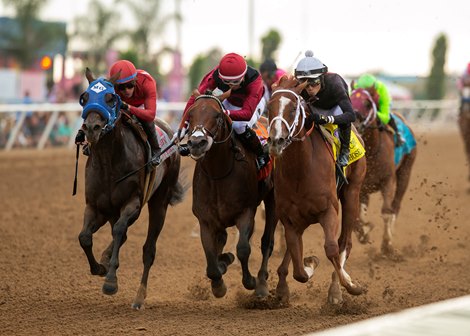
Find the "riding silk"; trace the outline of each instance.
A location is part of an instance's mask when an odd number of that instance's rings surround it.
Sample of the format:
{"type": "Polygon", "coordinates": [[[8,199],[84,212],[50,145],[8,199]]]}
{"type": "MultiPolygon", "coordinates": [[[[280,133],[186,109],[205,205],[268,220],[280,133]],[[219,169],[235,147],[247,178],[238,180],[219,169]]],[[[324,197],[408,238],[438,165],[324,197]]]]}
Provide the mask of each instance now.
{"type": "MultiPolygon", "coordinates": [[[[391,116],[395,121],[399,132],[402,136],[406,142],[401,146],[395,148],[394,157],[395,165],[398,166],[405,155],[409,154],[416,146],[416,141],[408,126],[398,117],[393,114],[391,116]]],[[[396,138],[396,134],[393,136],[396,138]]],[[[397,141],[395,138],[395,142],[397,141]]]]}
{"type": "Polygon", "coordinates": [[[85,120],[91,110],[96,111],[107,121],[107,127],[112,128],[119,114],[121,102],[120,98],[115,92],[113,84],[103,78],[98,78],[90,84],[86,91],[81,96],[79,102],[83,106],[82,117],[85,120]],[[106,94],[112,94],[113,99],[111,104],[106,101],[106,94]],[[88,100],[84,104],[84,95],[88,95],[88,100]]]}
{"type": "MultiPolygon", "coordinates": [[[[333,124],[327,124],[319,127],[322,129],[323,133],[329,141],[332,146],[333,154],[334,158],[337,159],[337,154],[340,149],[340,142],[337,129],[338,129],[338,126],[333,124]],[[328,135],[324,134],[327,133],[328,135]]],[[[350,152],[348,159],[348,166],[359,159],[365,155],[365,149],[362,145],[354,131],[351,131],[351,137],[349,146],[350,152]]]]}

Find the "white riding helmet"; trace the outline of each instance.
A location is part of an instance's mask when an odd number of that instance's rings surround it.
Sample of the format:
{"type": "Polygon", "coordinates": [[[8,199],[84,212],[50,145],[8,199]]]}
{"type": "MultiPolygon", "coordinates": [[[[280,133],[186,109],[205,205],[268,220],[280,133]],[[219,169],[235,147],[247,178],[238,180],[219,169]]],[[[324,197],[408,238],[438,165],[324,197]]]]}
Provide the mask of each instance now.
{"type": "Polygon", "coordinates": [[[317,78],[321,76],[329,70],[326,65],[322,63],[319,59],[313,57],[313,53],[310,49],[305,52],[305,57],[299,61],[295,70],[295,77],[298,79],[309,78],[313,78],[311,79],[317,78]]]}

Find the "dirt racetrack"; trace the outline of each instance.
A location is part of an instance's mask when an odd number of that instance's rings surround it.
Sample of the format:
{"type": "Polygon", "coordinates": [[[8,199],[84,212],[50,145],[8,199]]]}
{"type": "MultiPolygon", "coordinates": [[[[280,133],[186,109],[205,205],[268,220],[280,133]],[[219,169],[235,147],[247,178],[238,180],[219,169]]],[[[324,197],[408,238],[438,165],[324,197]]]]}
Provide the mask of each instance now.
{"type": "MultiPolygon", "coordinates": [[[[341,307],[327,306],[326,299],[332,268],[323,251],[323,235],[318,225],[311,226],[304,236],[305,255],[314,254],[320,257],[320,265],[314,277],[306,284],[296,283],[290,272],[288,279],[291,291],[290,307],[278,309],[251,309],[251,293],[242,287],[240,264],[231,265],[225,277],[229,292],[223,299],[216,299],[211,295],[209,282],[205,276],[205,260],[200,240],[190,235],[195,222],[191,209],[191,189],[186,195],[184,202],[169,209],[165,226],[157,244],[157,257],[150,274],[145,310],[135,311],[130,308],[139,284],[142,268],[141,254],[146,232],[147,209],[129,230],[127,241],[121,250],[120,267],[118,271],[119,291],[115,296],[105,296],[101,291],[103,278],[91,276],[86,259],[77,238],[81,229],[84,204],[84,157],[80,161],[78,196],[71,197],[75,159],[73,150],[17,151],[0,153],[0,335],[198,335],[297,335],[341,325],[383,314],[470,293],[470,197],[462,142],[457,131],[440,134],[422,133],[418,135],[418,157],[397,223],[395,245],[404,257],[404,261],[391,261],[378,256],[383,229],[380,214],[380,195],[372,199],[369,214],[376,226],[372,234],[372,245],[360,245],[354,236],[352,253],[346,267],[350,275],[369,290],[364,296],[352,297],[343,290],[345,301],[341,307]]],[[[111,239],[109,225],[94,235],[94,253],[99,256],[111,239]]],[[[260,214],[253,242],[252,272],[256,274],[260,258],[260,214]]],[[[270,260],[270,289],[275,288],[280,257],[276,254],[270,260]]],[[[182,158],[191,179],[193,165],[190,159],[182,158]]]]}

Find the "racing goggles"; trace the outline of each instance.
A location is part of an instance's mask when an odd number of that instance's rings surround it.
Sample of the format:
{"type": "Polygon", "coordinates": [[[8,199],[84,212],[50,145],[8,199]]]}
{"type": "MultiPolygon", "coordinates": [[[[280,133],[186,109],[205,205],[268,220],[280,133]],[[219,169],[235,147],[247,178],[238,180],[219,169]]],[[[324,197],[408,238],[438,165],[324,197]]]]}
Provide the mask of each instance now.
{"type": "Polygon", "coordinates": [[[308,83],[308,86],[310,86],[314,87],[320,84],[321,82],[321,77],[316,77],[318,78],[301,78],[297,80],[302,84],[306,82],[308,83]]]}
{"type": "Polygon", "coordinates": [[[243,76],[241,79],[232,80],[228,80],[222,79],[222,82],[227,85],[232,86],[240,85],[243,80],[243,76]]]}
{"type": "Polygon", "coordinates": [[[125,83],[122,84],[118,84],[117,86],[117,89],[120,91],[124,91],[126,89],[130,89],[135,87],[135,82],[133,81],[125,83]]]}

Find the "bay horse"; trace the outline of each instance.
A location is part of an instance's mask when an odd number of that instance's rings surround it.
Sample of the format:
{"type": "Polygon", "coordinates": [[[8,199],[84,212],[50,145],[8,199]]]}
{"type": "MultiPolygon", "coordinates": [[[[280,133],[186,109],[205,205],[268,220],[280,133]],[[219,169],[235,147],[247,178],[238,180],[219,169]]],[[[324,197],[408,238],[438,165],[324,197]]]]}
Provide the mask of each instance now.
{"type": "Polygon", "coordinates": [[[258,181],[254,153],[244,149],[239,139],[235,136],[232,126],[232,122],[221,102],[230,95],[230,90],[218,97],[209,92],[201,94],[196,90],[192,93],[196,98],[194,103],[188,110],[183,118],[183,122],[187,119],[187,142],[191,158],[196,161],[193,179],[193,201],[192,210],[199,222],[201,240],[207,263],[206,273],[211,282],[212,293],[217,298],[223,297],[227,290],[223,277],[228,267],[234,260],[233,252],[223,252],[227,239],[227,228],[237,226],[239,233],[236,253],[241,265],[243,286],[249,290],[255,290],[255,294],[260,297],[266,297],[269,293],[267,284],[268,272],[268,260],[272,253],[276,223],[273,185],[271,177],[258,181]],[[262,262],[256,280],[251,274],[249,268],[249,257],[251,253],[250,240],[254,230],[254,220],[257,208],[261,201],[265,203],[266,213],[264,232],[261,240],[262,262]]]}
{"type": "MultiPolygon", "coordinates": [[[[470,167],[470,76],[465,76],[462,80],[461,102],[459,112],[459,116],[458,121],[459,127],[464,144],[465,152],[467,163],[470,167]]],[[[468,178],[470,181],[470,169],[468,178]]]]}
{"type": "Polygon", "coordinates": [[[303,258],[303,233],[311,224],[320,223],[324,233],[324,248],[326,255],[333,265],[334,269],[328,295],[328,303],[337,304],[343,302],[340,284],[352,295],[359,295],[363,293],[363,289],[359,284],[355,283],[345,269],[345,264],[350,254],[352,246],[351,234],[359,216],[359,194],[366,170],[366,162],[364,156],[348,166],[346,173],[348,181],[338,192],[336,184],[335,162],[330,146],[317,126],[306,130],[305,123],[307,115],[300,94],[308,83],[299,84],[295,78],[283,76],[280,80],[268,103],[270,153],[275,159],[274,177],[276,208],[277,214],[284,227],[287,250],[277,271],[279,279],[275,294],[282,301],[289,301],[289,289],[286,279],[290,262],[293,261],[293,276],[295,280],[305,283],[312,277],[315,269],[318,265],[318,258],[314,256],[303,258]],[[341,234],[337,237],[340,226],[339,215],[339,200],[342,208],[341,234]]]}
{"type": "MultiPolygon", "coordinates": [[[[176,154],[176,145],[173,149],[173,153],[167,155],[166,159],[148,175],[145,169],[141,169],[148,161],[148,145],[137,136],[131,125],[132,121],[119,109],[120,101],[114,90],[114,84],[119,77],[118,74],[108,80],[102,78],[96,79],[87,67],[86,77],[90,85],[85,93],[81,94],[80,102],[83,107],[84,129],[90,148],[90,154],[86,162],[85,179],[85,196],[86,202],[83,227],[78,237],[89,263],[91,274],[105,277],[102,289],[103,293],[109,295],[115,294],[118,290],[117,270],[119,266],[119,250],[126,240],[128,228],[138,219],[143,207],[147,202],[149,215],[148,230],[146,240],[143,246],[143,261],[144,267],[139,288],[132,305],[134,309],[142,308],[146,297],[148,276],[156,254],[156,242],[164,224],[168,205],[175,205],[183,199],[184,189],[179,181],[180,156],[176,154]],[[96,261],[93,251],[93,234],[108,222],[112,225],[112,241],[102,254],[100,262],[96,261]],[[133,170],[137,171],[120,182],[116,181],[133,170]]],[[[156,123],[170,138],[173,132],[164,121],[157,118],[156,123]]]]}
{"type": "Polygon", "coordinates": [[[364,89],[357,89],[351,92],[351,101],[356,114],[356,120],[355,124],[365,143],[367,163],[367,172],[360,196],[361,207],[360,218],[360,224],[357,230],[358,238],[361,243],[369,243],[369,234],[373,226],[367,219],[367,211],[370,194],[380,191],[383,198],[381,213],[385,225],[381,248],[383,254],[390,257],[396,257],[397,253],[393,247],[393,233],[397,216],[400,210],[401,203],[408,186],[412,169],[417,153],[416,144],[411,127],[407,125],[403,117],[396,113],[394,114],[400,119],[396,119],[397,127],[409,130],[402,131],[406,141],[401,147],[395,148],[394,134],[383,126],[377,116],[376,105],[372,96],[364,89]]]}

